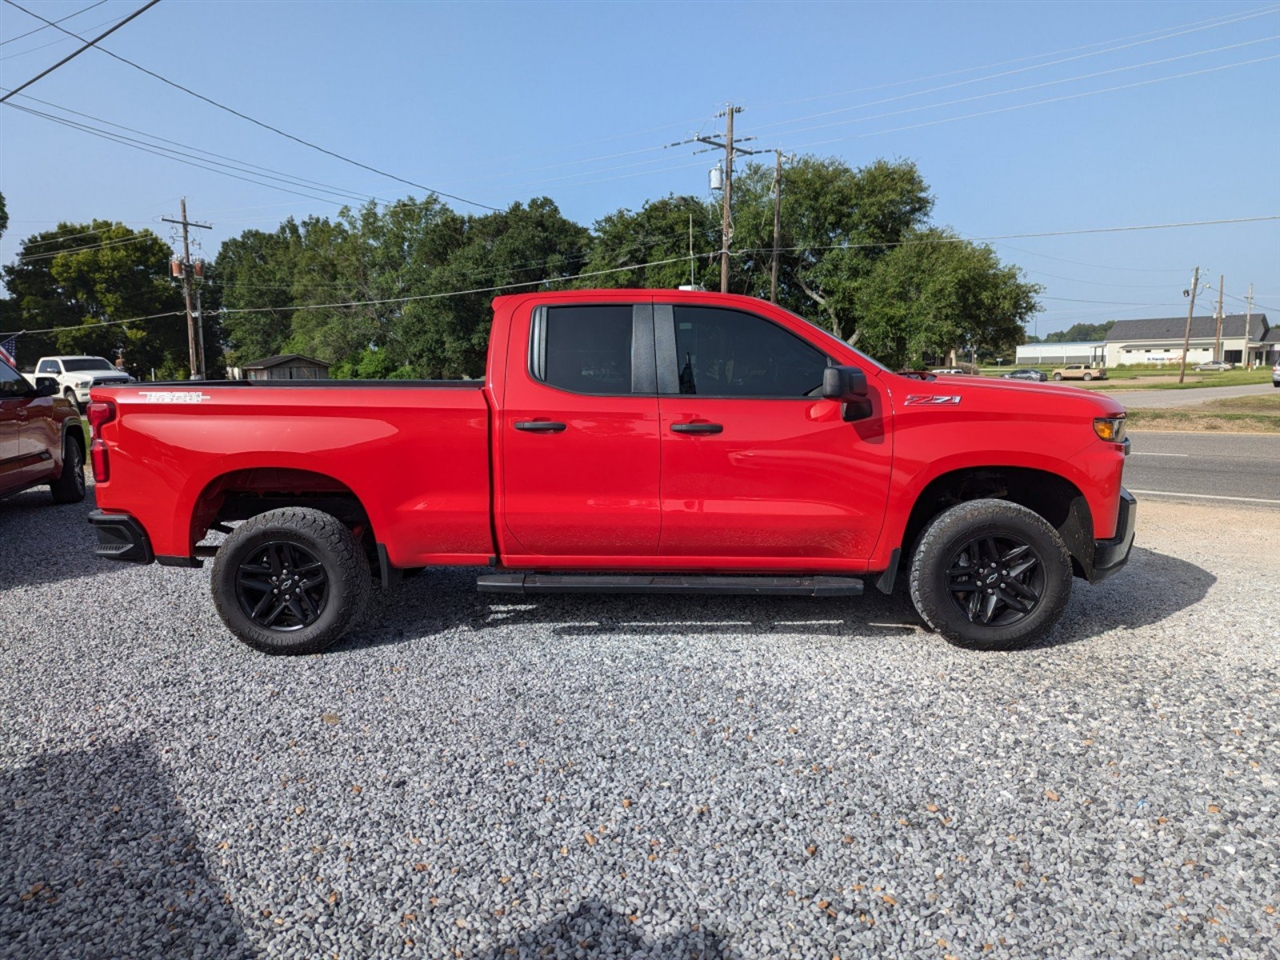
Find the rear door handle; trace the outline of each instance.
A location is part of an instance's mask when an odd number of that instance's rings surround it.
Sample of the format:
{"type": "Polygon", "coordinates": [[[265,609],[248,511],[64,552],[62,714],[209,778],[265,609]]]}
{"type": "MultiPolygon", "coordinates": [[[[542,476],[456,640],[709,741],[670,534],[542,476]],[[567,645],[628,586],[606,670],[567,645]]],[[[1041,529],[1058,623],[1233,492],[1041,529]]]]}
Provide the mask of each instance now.
{"type": "Polygon", "coordinates": [[[673,423],[670,428],[673,432],[685,434],[704,435],[718,434],[724,431],[723,424],[704,422],[694,422],[692,423],[673,423]]]}
{"type": "Polygon", "coordinates": [[[514,423],[515,429],[527,432],[542,433],[557,433],[565,431],[567,425],[562,422],[537,420],[533,421],[519,421],[514,423]]]}

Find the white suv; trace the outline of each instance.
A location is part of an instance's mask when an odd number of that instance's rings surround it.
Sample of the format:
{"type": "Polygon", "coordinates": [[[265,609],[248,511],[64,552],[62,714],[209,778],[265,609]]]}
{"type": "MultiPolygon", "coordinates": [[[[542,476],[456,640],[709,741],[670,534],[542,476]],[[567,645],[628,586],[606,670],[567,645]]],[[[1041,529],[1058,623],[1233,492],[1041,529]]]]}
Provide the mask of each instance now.
{"type": "Polygon", "coordinates": [[[1280,362],[1277,362],[1272,371],[1272,379],[1273,387],[1280,388],[1280,362]]]}

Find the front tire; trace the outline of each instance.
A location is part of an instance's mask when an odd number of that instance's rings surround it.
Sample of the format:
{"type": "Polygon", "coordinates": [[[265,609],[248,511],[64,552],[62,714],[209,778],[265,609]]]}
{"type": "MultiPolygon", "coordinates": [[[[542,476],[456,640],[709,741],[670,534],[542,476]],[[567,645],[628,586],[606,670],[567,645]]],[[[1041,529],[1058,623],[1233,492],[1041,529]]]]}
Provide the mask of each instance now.
{"type": "Polygon", "coordinates": [[[229,630],[246,645],[268,654],[303,654],[319,652],[337,641],[362,613],[373,588],[367,559],[350,530],[338,518],[311,508],[292,507],[265,512],[238,526],[217,551],[212,574],[212,591],[216,609],[229,630]]]}
{"type": "Polygon", "coordinates": [[[1060,381],[1064,378],[1061,373],[1054,373],[1052,378],[1056,381],[1060,381]]]}
{"type": "Polygon", "coordinates": [[[960,504],[938,515],[924,531],[912,560],[909,582],[912,601],[926,623],[956,646],[980,650],[1013,650],[1029,646],[1050,630],[1060,617],[1070,595],[1072,571],[1070,556],[1058,532],[1039,515],[1025,507],[1004,500],[982,499],[960,504]]]}
{"type": "Polygon", "coordinates": [[[86,483],[84,473],[84,457],[81,446],[72,436],[68,435],[64,438],[62,474],[49,484],[54,502],[61,504],[82,502],[86,494],[86,483]]]}

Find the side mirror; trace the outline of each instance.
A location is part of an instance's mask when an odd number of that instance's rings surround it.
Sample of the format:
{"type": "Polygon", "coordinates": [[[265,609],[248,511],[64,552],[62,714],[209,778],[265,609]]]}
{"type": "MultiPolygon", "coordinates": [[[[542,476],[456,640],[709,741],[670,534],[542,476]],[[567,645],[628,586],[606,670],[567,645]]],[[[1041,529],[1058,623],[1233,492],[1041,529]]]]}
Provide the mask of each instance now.
{"type": "Polygon", "coordinates": [[[55,378],[46,376],[37,376],[35,379],[35,385],[34,392],[36,397],[41,397],[56,396],[59,392],[58,382],[55,378]]]}
{"type": "Polygon", "coordinates": [[[868,395],[866,375],[860,368],[852,366],[829,366],[824,371],[822,394],[823,398],[838,401],[844,405],[843,416],[846,421],[855,421],[869,417],[873,411],[868,395]]]}

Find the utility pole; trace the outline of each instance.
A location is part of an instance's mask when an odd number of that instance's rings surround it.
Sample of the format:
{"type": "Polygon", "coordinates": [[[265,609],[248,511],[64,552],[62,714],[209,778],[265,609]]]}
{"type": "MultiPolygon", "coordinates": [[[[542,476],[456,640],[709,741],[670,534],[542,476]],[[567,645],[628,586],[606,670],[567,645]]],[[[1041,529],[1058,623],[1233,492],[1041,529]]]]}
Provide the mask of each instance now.
{"type": "Polygon", "coordinates": [[[1193,283],[1188,293],[1190,300],[1181,364],[1179,380],[1179,385],[1184,382],[1191,327],[1199,279],[1199,266],[1194,269],[1193,283]]]}
{"type": "Polygon", "coordinates": [[[1251,283],[1248,291],[1245,325],[1245,333],[1244,346],[1242,354],[1243,368],[1248,369],[1249,360],[1248,351],[1248,343],[1249,333],[1251,326],[1251,316],[1253,296],[1253,284],[1251,283]]]}
{"type": "MultiPolygon", "coordinates": [[[[672,147],[697,142],[706,144],[714,148],[723,150],[725,154],[722,208],[722,241],[720,254],[721,264],[721,293],[727,293],[729,286],[729,251],[732,237],[731,208],[733,161],[738,154],[754,155],[765,151],[748,150],[734,144],[734,115],[744,110],[727,103],[725,112],[716,115],[726,117],[726,131],[722,140],[713,137],[697,137],[666,145],[672,147]]],[[[755,139],[753,136],[736,141],[740,143],[755,139]]]]}
{"type": "Polygon", "coordinates": [[[187,320],[190,362],[190,379],[204,379],[205,372],[203,368],[203,351],[197,352],[197,342],[195,320],[192,302],[192,283],[193,269],[190,256],[189,235],[189,227],[197,227],[210,230],[212,225],[188,221],[185,196],[181,201],[181,219],[161,218],[163,222],[178,224],[182,226],[183,245],[182,276],[187,320]]]}
{"type": "Polygon", "coordinates": [[[201,302],[201,292],[198,287],[195,293],[196,301],[195,316],[197,336],[197,347],[200,376],[201,381],[207,379],[207,370],[203,337],[203,318],[201,302]]]}
{"type": "Polygon", "coordinates": [[[782,151],[775,149],[776,163],[774,185],[774,213],[773,236],[773,251],[771,271],[771,303],[777,304],[777,284],[779,260],[780,230],[780,211],[782,164],[782,151]]]}
{"type": "Polygon", "coordinates": [[[1224,275],[1220,275],[1219,294],[1216,316],[1217,317],[1215,346],[1213,360],[1221,360],[1221,344],[1223,320],[1224,320],[1223,299],[1224,275]]]}

